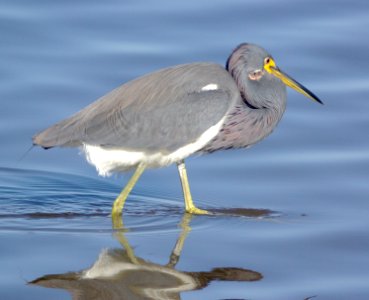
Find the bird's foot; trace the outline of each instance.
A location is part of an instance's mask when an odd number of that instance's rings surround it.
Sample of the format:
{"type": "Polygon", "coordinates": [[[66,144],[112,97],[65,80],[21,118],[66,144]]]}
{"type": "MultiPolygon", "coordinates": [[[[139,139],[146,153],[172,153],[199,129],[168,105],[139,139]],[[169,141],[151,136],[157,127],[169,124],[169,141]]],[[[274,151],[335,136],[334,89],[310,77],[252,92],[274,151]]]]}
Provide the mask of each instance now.
{"type": "Polygon", "coordinates": [[[206,210],[203,210],[198,208],[194,206],[193,207],[187,208],[186,211],[187,213],[201,215],[211,215],[212,213],[206,210]]]}

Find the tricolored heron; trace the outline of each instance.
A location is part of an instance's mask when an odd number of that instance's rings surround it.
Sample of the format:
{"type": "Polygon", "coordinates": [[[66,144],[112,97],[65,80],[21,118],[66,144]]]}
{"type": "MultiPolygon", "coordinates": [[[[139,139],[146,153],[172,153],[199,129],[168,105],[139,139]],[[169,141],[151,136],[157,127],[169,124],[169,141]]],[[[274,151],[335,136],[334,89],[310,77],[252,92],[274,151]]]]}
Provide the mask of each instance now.
{"type": "Polygon", "coordinates": [[[179,65],[157,71],[125,83],[72,116],[50,127],[33,137],[33,143],[46,149],[58,146],[63,147],[82,147],[88,161],[95,166],[100,175],[106,176],[114,172],[121,172],[136,169],[133,175],[114,203],[111,216],[120,216],[126,199],[143,171],[147,168],[161,167],[176,163],[178,168],[183,190],[186,212],[206,215],[207,211],[197,208],[192,201],[184,160],[192,154],[204,154],[226,149],[247,147],[256,143],[270,134],[276,126],[284,113],[286,105],[286,85],[315,101],[322,103],[317,96],[278,68],[272,56],[265,49],[253,44],[243,43],[232,52],[227,61],[225,68],[215,63],[202,62],[179,65]]]}

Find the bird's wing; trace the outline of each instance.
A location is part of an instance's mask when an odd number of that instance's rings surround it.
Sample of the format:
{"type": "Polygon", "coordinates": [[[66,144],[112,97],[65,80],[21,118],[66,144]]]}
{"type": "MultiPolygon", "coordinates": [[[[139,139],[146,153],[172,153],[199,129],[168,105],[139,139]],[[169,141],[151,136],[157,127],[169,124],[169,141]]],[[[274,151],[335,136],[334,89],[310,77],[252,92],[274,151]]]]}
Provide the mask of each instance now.
{"type": "Polygon", "coordinates": [[[168,68],[147,75],[127,83],[119,87],[85,108],[75,115],[47,129],[34,137],[34,143],[47,148],[57,146],[78,146],[83,144],[98,145],[104,147],[150,152],[163,151],[172,151],[195,141],[208,129],[222,120],[234,103],[239,93],[232,78],[225,69],[218,65],[209,63],[195,63],[168,68]]]}

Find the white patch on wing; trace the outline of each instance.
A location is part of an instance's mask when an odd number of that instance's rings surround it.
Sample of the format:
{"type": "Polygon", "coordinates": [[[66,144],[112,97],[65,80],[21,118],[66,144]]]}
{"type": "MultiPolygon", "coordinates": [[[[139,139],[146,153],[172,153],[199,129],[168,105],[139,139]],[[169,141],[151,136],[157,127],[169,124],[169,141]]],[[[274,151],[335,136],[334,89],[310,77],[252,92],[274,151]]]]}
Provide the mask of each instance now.
{"type": "Polygon", "coordinates": [[[85,154],[87,160],[90,164],[94,165],[101,176],[110,176],[112,172],[120,172],[125,171],[133,167],[142,162],[144,162],[147,167],[163,167],[184,159],[202,148],[217,135],[225,119],[225,116],[216,124],[208,129],[196,140],[170,153],[159,152],[151,153],[146,153],[143,151],[130,151],[122,149],[109,149],[94,145],[84,144],[83,149],[82,149],[85,154]]]}
{"type": "Polygon", "coordinates": [[[209,84],[201,88],[201,91],[207,91],[216,90],[218,89],[218,85],[214,83],[210,83],[212,84],[209,84]]]}

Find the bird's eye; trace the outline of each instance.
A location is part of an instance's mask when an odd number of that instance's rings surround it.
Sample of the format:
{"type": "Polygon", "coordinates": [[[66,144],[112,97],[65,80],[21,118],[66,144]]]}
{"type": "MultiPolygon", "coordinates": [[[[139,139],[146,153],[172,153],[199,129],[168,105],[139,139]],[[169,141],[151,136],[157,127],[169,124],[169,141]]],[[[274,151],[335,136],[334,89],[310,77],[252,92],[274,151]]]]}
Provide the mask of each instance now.
{"type": "Polygon", "coordinates": [[[270,63],[270,59],[268,56],[267,59],[266,57],[264,61],[265,65],[268,65],[270,63]]]}
{"type": "Polygon", "coordinates": [[[260,79],[263,75],[263,71],[261,70],[255,70],[251,72],[250,72],[248,76],[250,80],[260,80],[260,79]]]}

